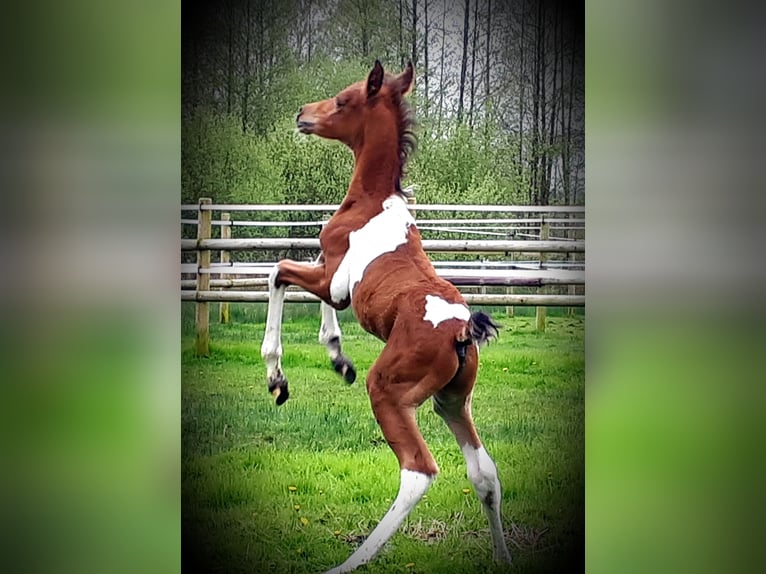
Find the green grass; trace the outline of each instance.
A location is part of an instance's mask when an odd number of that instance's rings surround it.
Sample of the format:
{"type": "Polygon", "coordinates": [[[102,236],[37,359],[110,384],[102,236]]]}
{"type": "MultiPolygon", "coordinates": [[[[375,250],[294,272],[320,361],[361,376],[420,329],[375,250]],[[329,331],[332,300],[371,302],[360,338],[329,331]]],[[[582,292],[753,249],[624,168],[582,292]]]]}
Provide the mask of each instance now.
{"type": "MultiPolygon", "coordinates": [[[[262,306],[250,305],[232,309],[234,318],[249,313],[261,321],[211,325],[211,356],[197,359],[193,351],[193,307],[183,306],[182,366],[183,370],[183,512],[185,557],[203,570],[233,572],[321,572],[344,561],[383,516],[398,489],[398,466],[373,417],[363,381],[383,344],[361,330],[347,311],[341,314],[344,350],[358,367],[358,383],[348,386],[335,374],[317,337],[319,317],[310,306],[287,305],[283,334],[283,367],[290,382],[291,399],[278,408],[266,390],[265,371],[259,352],[263,333],[262,306]]],[[[485,445],[496,462],[503,486],[502,511],[516,572],[570,571],[583,561],[584,417],[584,317],[550,317],[545,335],[534,332],[534,317],[505,318],[496,308],[492,314],[502,325],[500,341],[482,350],[479,379],[474,395],[474,418],[485,445]]],[[[455,440],[428,402],[418,412],[421,429],[442,471],[438,479],[395,536],[364,572],[501,572],[493,563],[487,523],[466,476],[464,461],[455,440]]]]}

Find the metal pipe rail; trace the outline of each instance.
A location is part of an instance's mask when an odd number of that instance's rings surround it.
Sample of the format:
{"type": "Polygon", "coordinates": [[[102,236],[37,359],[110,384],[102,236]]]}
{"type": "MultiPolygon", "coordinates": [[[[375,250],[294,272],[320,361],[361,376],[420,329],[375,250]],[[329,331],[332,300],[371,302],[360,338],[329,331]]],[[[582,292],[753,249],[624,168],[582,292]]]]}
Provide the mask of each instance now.
{"type": "MultiPolygon", "coordinates": [[[[585,251],[585,241],[517,240],[422,240],[424,250],[432,252],[448,252],[452,253],[465,252],[479,253],[506,252],[581,253],[585,251]]],[[[222,250],[233,251],[237,250],[296,249],[320,249],[320,244],[317,238],[244,238],[240,239],[181,239],[181,251],[214,250],[222,250]]]]}
{"type": "MultiPolygon", "coordinates": [[[[505,306],[542,306],[585,307],[585,296],[573,295],[523,294],[470,294],[462,294],[467,303],[472,305],[505,306]]],[[[181,290],[181,301],[210,302],[269,302],[269,293],[265,291],[203,291],[181,290]]],[[[318,302],[319,298],[309,292],[298,292],[286,291],[285,296],[285,302],[318,302]]]]}
{"type": "MultiPolygon", "coordinates": [[[[409,207],[418,211],[450,211],[500,213],[585,213],[585,206],[579,205],[548,205],[544,206],[526,205],[487,205],[465,204],[422,204],[414,203],[409,207]]],[[[273,211],[277,212],[292,211],[312,211],[316,212],[337,211],[339,204],[301,204],[297,205],[287,204],[211,204],[184,204],[180,206],[181,211],[273,211]]]]}
{"type": "MultiPolygon", "coordinates": [[[[559,270],[553,271],[540,271],[536,270],[522,271],[451,269],[438,269],[437,274],[454,285],[459,286],[480,286],[503,287],[515,286],[524,287],[539,287],[547,285],[585,285],[585,272],[559,270]]],[[[210,279],[210,288],[256,287],[267,285],[268,281],[267,276],[271,273],[271,268],[263,270],[259,273],[260,277],[219,279],[210,279]]],[[[197,284],[196,279],[181,280],[181,287],[187,289],[196,289],[197,284]]]]}

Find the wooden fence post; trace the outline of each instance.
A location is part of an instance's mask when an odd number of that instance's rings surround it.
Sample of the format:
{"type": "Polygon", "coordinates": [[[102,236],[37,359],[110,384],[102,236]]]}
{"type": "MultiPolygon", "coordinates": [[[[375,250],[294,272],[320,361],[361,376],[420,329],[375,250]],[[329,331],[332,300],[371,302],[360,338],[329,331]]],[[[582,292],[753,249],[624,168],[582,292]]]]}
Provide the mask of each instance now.
{"type": "MultiPolygon", "coordinates": [[[[196,306],[196,356],[209,356],[209,302],[197,301],[196,306]]],[[[197,291],[209,291],[210,275],[201,271],[210,269],[211,250],[197,250],[197,291]]],[[[212,203],[210,198],[199,198],[197,241],[211,238],[211,211],[202,208],[212,203]]]]}
{"type": "MultiPolygon", "coordinates": [[[[572,224],[570,224],[570,228],[567,233],[568,238],[572,240],[576,239],[576,231],[572,228],[572,224]]],[[[576,295],[576,285],[568,285],[568,295],[576,295]]],[[[573,263],[577,260],[574,253],[569,253],[567,257],[568,260],[573,263]]],[[[568,314],[570,317],[575,315],[575,307],[568,307],[568,314]]],[[[576,213],[570,213],[570,219],[571,219],[576,217],[576,213]]]]}
{"type": "MultiPolygon", "coordinates": [[[[221,219],[224,223],[221,227],[221,239],[231,239],[231,225],[228,223],[231,219],[230,213],[221,213],[221,219]]],[[[223,324],[228,324],[230,320],[230,310],[228,302],[221,302],[219,306],[219,321],[223,324]]],[[[220,255],[220,261],[222,264],[226,264],[230,263],[230,252],[227,250],[221,250],[220,255]]],[[[230,275],[221,273],[220,279],[228,279],[230,275]]]]}
{"type": "MultiPolygon", "coordinates": [[[[515,309],[512,305],[508,305],[505,309],[507,317],[514,317],[515,313],[515,309]]],[[[511,286],[506,288],[505,292],[507,296],[509,294],[514,294],[515,291],[513,286],[511,286]]],[[[514,260],[514,252],[509,253],[511,264],[514,260]]],[[[506,237],[508,240],[513,239],[513,234],[508,233],[506,237]]]]}
{"type": "Polygon", "coordinates": [[[407,202],[408,208],[414,220],[416,217],[416,207],[417,201],[414,195],[412,196],[407,197],[407,202]]]}
{"type": "MultiPolygon", "coordinates": [[[[536,309],[536,330],[539,332],[545,332],[546,322],[546,314],[547,308],[539,305],[536,309]]],[[[540,240],[549,240],[549,223],[546,223],[543,216],[540,232],[540,240]]],[[[547,253],[540,252],[540,258],[541,266],[543,266],[547,260],[547,253]]],[[[544,292],[547,290],[544,286],[539,289],[544,292]]]]}

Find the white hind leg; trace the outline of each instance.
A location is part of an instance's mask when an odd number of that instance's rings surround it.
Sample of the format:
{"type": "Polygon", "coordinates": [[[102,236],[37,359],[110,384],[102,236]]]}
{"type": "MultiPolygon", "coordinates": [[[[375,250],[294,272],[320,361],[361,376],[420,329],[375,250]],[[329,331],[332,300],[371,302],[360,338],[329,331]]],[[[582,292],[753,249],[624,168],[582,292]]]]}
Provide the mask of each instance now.
{"type": "Polygon", "coordinates": [[[471,395],[464,397],[440,393],[434,396],[434,409],[445,421],[455,436],[464,456],[467,467],[467,475],[482,505],[483,510],[488,520],[493,549],[493,557],[496,562],[511,563],[512,559],[505,540],[501,515],[501,487],[495,463],[481,444],[472,419],[471,410],[471,395]]]}
{"type": "Polygon", "coordinates": [[[498,477],[496,465],[483,446],[474,447],[469,444],[465,444],[461,446],[467,466],[467,474],[482,505],[484,512],[488,519],[493,547],[493,557],[495,561],[511,563],[511,556],[504,538],[500,507],[501,497],[501,487],[498,477]]]}
{"type": "Polygon", "coordinates": [[[342,353],[341,344],[341,331],[338,323],[336,311],[333,307],[324,302],[320,304],[321,316],[321,325],[319,333],[319,341],[326,347],[333,366],[336,372],[343,376],[346,382],[350,384],[354,382],[356,378],[356,371],[352,362],[342,353]]]}

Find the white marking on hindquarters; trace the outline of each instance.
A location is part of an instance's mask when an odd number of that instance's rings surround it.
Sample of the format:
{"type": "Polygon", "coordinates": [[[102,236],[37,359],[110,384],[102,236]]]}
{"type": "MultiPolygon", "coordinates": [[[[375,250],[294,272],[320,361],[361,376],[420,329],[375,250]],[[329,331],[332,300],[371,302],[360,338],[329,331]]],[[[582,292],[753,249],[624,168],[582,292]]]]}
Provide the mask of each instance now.
{"type": "Polygon", "coordinates": [[[438,296],[431,295],[427,295],[426,298],[424,321],[431,321],[436,328],[443,321],[453,318],[468,321],[470,318],[470,312],[467,306],[461,303],[450,303],[438,296]]]}
{"type": "Polygon", "coordinates": [[[496,465],[483,446],[475,448],[467,443],[461,446],[467,467],[467,475],[474,489],[482,504],[483,509],[488,519],[493,547],[493,557],[497,562],[511,563],[511,556],[505,541],[500,510],[501,502],[501,487],[498,476],[496,465]]]}
{"type": "Polygon", "coordinates": [[[283,307],[285,295],[285,285],[276,287],[275,282],[279,272],[279,268],[277,264],[270,273],[268,282],[269,286],[269,297],[266,328],[261,349],[261,355],[265,362],[267,369],[267,376],[270,378],[281,370],[281,358],[282,354],[281,337],[281,328],[283,312],[283,307]]]}
{"type": "Polygon", "coordinates": [[[333,276],[330,287],[330,294],[333,301],[339,303],[352,296],[354,287],[361,281],[369,264],[381,255],[391,252],[407,241],[409,228],[416,223],[407,208],[406,202],[398,195],[392,195],[382,203],[383,211],[371,219],[361,228],[349,234],[349,247],[347,252],[333,276]]]}
{"type": "Polygon", "coordinates": [[[350,572],[371,560],[399,528],[403,521],[421,498],[435,479],[435,475],[430,475],[402,468],[400,478],[400,487],[396,498],[387,513],[364,542],[343,564],[331,570],[326,574],[338,574],[350,572]]]}

